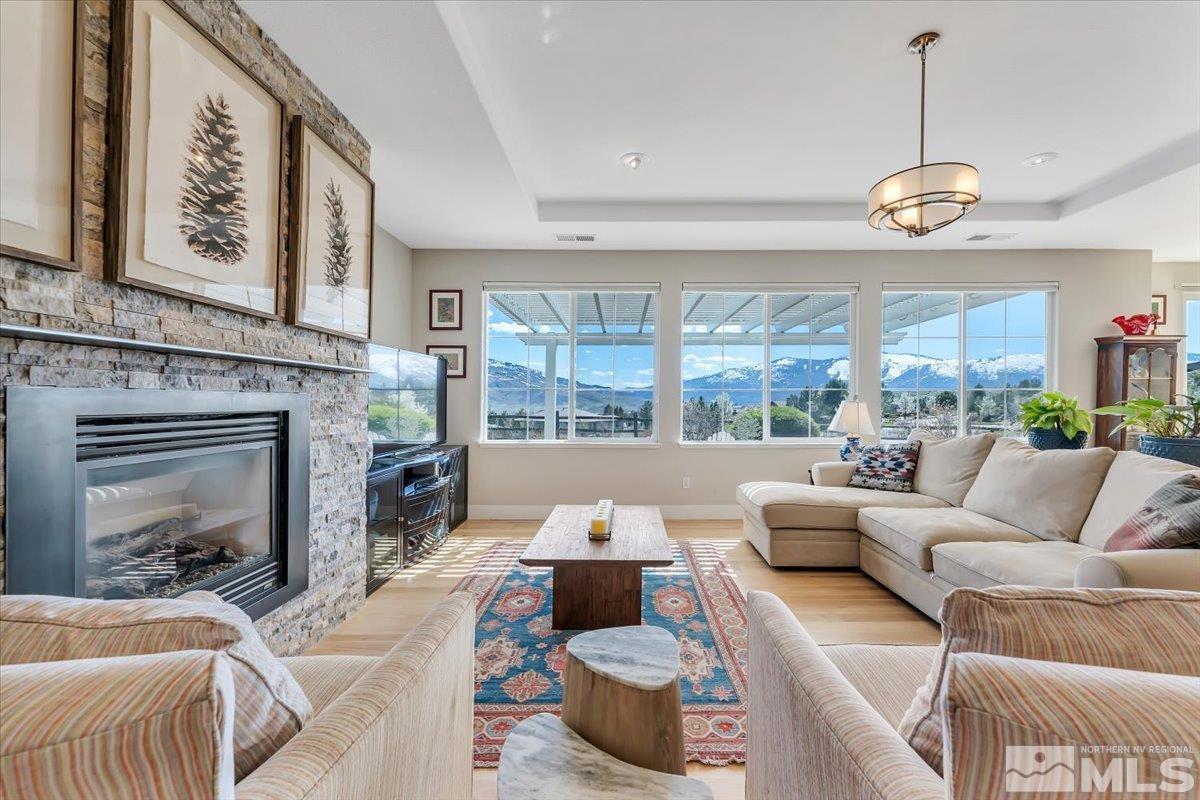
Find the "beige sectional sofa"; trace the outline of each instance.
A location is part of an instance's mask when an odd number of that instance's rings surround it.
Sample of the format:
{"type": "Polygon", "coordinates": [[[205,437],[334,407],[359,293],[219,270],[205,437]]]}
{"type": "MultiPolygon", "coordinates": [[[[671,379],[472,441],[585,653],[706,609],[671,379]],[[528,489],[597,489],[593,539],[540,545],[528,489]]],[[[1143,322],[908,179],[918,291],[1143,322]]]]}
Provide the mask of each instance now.
{"type": "Polygon", "coordinates": [[[848,487],[853,463],[819,463],[812,468],[812,483],[754,482],[739,485],[736,498],[744,511],[744,534],[770,565],[778,567],[858,567],[931,617],[936,617],[944,594],[960,585],[982,588],[1009,583],[1055,587],[1147,587],[1200,591],[1200,550],[1102,552],[1108,538],[1158,487],[1184,473],[1200,471],[1179,462],[1105,448],[1040,452],[1019,441],[984,434],[942,440],[924,436],[912,494],[848,487]]]}

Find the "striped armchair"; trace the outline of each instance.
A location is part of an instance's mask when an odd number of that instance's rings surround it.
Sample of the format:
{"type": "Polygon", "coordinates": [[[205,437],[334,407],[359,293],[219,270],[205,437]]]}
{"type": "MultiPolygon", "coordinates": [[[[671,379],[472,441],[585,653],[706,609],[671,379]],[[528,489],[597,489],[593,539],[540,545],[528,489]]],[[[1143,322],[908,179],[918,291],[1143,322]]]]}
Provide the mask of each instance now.
{"type": "MultiPolygon", "coordinates": [[[[958,589],[947,597],[948,606],[960,599],[958,612],[943,605],[943,647],[860,644],[818,646],[779,598],[764,592],[749,593],[749,716],[746,792],[747,800],[979,800],[1008,797],[1008,748],[1087,745],[1153,746],[1139,757],[1138,775],[1164,781],[1174,796],[1195,796],[1200,768],[1200,632],[1200,593],[1002,587],[989,590],[958,589]],[[1019,626],[1037,629],[1013,655],[998,653],[996,645],[1019,626]],[[937,723],[924,730],[925,707],[935,710],[937,723]]],[[[1082,768],[1083,750],[1079,772],[1070,780],[1108,780],[1114,772],[1103,759],[1091,773],[1082,768]]],[[[1079,783],[1080,793],[1014,795],[1019,796],[1110,796],[1079,783]]]]}
{"type": "Polygon", "coordinates": [[[386,656],[304,656],[283,660],[313,706],[306,725],[251,773],[235,783],[233,746],[234,684],[226,655],[204,649],[119,657],[0,665],[0,796],[28,798],[235,798],[239,800],[281,800],[327,798],[469,798],[471,794],[474,605],[471,596],[459,593],[444,600],[386,656]]]}

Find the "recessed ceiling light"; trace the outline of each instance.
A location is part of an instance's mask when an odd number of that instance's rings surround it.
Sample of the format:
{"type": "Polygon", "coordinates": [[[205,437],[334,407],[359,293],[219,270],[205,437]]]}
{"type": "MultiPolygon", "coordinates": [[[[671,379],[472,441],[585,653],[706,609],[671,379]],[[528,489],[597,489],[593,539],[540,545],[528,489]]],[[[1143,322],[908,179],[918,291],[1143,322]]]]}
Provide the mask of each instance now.
{"type": "Polygon", "coordinates": [[[636,152],[624,153],[620,158],[620,162],[630,169],[635,171],[648,162],[648,158],[644,153],[636,152]]]}
{"type": "Polygon", "coordinates": [[[1029,167],[1040,166],[1050,162],[1058,158],[1059,154],[1057,152],[1049,151],[1033,155],[1023,160],[1022,164],[1029,167]]]}

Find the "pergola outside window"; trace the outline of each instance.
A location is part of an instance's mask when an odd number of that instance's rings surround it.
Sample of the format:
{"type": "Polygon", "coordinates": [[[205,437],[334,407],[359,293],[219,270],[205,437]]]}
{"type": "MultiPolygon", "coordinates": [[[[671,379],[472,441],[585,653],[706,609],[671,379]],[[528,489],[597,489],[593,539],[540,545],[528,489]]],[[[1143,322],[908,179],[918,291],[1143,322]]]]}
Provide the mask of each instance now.
{"type": "Polygon", "coordinates": [[[656,337],[658,301],[658,285],[608,286],[504,286],[485,284],[486,370],[483,403],[484,441],[520,441],[546,443],[577,441],[603,443],[656,442],[656,337]]]}

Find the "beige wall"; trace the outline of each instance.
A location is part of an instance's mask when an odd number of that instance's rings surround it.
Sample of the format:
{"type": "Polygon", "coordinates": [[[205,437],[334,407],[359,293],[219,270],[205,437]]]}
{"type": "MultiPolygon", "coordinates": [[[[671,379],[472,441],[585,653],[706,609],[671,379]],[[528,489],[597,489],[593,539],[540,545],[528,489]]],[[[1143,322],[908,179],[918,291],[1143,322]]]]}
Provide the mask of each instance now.
{"type": "Polygon", "coordinates": [[[412,251],[401,241],[377,225],[374,231],[371,326],[371,339],[380,344],[407,349],[411,349],[411,328],[410,319],[412,284],[412,251]]]}
{"type": "MultiPolygon", "coordinates": [[[[1152,294],[1167,294],[1167,322],[1159,327],[1158,332],[1162,334],[1186,335],[1185,301],[1183,285],[1200,286],[1200,262],[1167,262],[1153,264],[1152,275],[1152,294]]],[[[1186,386],[1185,372],[1186,368],[1186,344],[1181,350],[1185,357],[1180,358],[1178,384],[1181,388],[1186,386]]]]}
{"type": "Polygon", "coordinates": [[[1058,281],[1060,285],[1056,355],[1059,386],[1089,406],[1094,405],[1096,348],[1092,338],[1117,331],[1108,320],[1131,309],[1131,298],[1146,298],[1151,289],[1150,251],[1092,251],[894,252],[882,251],[680,252],[446,251],[420,250],[413,252],[412,349],[423,349],[426,344],[467,344],[468,378],[449,381],[449,441],[470,444],[470,499],[474,516],[533,516],[558,502],[588,503],[605,496],[620,502],[662,505],[668,515],[708,517],[734,513],[734,488],[742,481],[758,479],[805,480],[811,463],[836,458],[836,445],[796,446],[680,447],[680,284],[685,281],[734,282],[859,282],[859,391],[878,421],[879,393],[881,286],[885,281],[934,282],[1058,281]],[[662,285],[659,340],[660,444],[644,448],[479,446],[482,333],[481,285],[485,281],[658,281],[662,285]],[[428,332],[426,298],[430,288],[464,289],[464,329],[460,332],[428,332]],[[682,489],[682,477],[690,477],[691,489],[682,489]]]}

